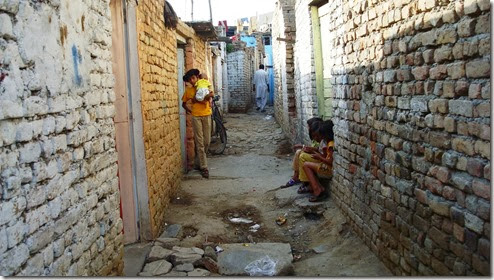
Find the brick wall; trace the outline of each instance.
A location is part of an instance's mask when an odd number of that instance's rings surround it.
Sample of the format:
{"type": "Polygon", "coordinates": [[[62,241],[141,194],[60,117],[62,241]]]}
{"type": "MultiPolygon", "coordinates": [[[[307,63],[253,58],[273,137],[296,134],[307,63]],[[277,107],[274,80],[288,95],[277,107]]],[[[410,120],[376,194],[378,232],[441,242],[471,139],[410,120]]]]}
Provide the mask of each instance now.
{"type": "Polygon", "coordinates": [[[316,81],[313,46],[312,39],[311,17],[309,7],[309,0],[297,0],[295,4],[296,40],[294,51],[294,69],[296,104],[297,117],[296,130],[297,133],[295,142],[309,142],[308,130],[306,128],[306,121],[310,118],[318,115],[317,97],[316,88],[316,81]]]}
{"type": "Polygon", "coordinates": [[[334,199],[347,215],[354,229],[366,243],[396,275],[490,275],[490,269],[490,110],[490,11],[489,0],[465,1],[402,0],[398,1],[359,1],[355,2],[331,1],[329,30],[322,30],[337,35],[328,43],[333,49],[330,59],[334,100],[334,117],[336,138],[335,169],[331,189],[334,199]]]}
{"type": "Polygon", "coordinates": [[[206,72],[206,46],[203,40],[196,36],[190,35],[194,37],[192,37],[188,40],[186,57],[186,70],[194,68],[198,69],[202,72],[206,72]]]}
{"type": "Polygon", "coordinates": [[[120,274],[123,268],[122,222],[120,218],[114,126],[113,122],[115,97],[111,55],[111,26],[109,1],[1,1],[0,6],[0,185],[1,189],[0,208],[0,275],[7,276],[15,275],[98,276],[120,274]]]}
{"type": "Polygon", "coordinates": [[[248,48],[244,47],[245,43],[239,42],[235,44],[235,51],[227,54],[228,89],[229,95],[229,103],[228,108],[229,112],[247,112],[252,106],[252,89],[253,69],[251,60],[254,56],[254,48],[248,48]]]}
{"type": "MultiPolygon", "coordinates": [[[[138,51],[141,80],[142,110],[143,118],[143,133],[146,156],[146,162],[148,178],[150,216],[153,236],[158,236],[164,228],[164,215],[170,196],[179,187],[182,171],[179,128],[179,99],[183,93],[178,93],[177,68],[177,45],[175,31],[165,28],[163,20],[163,8],[164,0],[140,1],[137,10],[138,51]]],[[[195,44],[196,49],[201,44],[195,44]]]]}
{"type": "Polygon", "coordinates": [[[284,1],[278,1],[273,15],[272,32],[273,57],[274,69],[274,96],[275,118],[282,128],[285,134],[289,135],[293,139],[297,134],[296,128],[297,118],[295,102],[294,77],[294,67],[293,48],[295,37],[295,19],[294,0],[288,0],[284,1]],[[284,41],[278,40],[278,38],[288,40],[284,41]]]}

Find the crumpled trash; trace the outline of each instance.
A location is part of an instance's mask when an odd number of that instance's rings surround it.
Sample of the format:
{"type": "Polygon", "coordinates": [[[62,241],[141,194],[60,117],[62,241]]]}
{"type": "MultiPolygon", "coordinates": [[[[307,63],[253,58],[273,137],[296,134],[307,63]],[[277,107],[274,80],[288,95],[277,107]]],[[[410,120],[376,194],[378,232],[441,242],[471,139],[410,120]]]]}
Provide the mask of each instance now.
{"type": "Polygon", "coordinates": [[[286,223],[286,219],[287,220],[285,216],[280,216],[276,219],[276,223],[280,226],[286,223]]]}
{"type": "Polygon", "coordinates": [[[220,252],[224,251],[224,249],[218,246],[216,246],[215,249],[216,253],[220,253],[220,252]]]}
{"type": "Polygon", "coordinates": [[[272,118],[272,116],[271,115],[267,115],[264,119],[265,120],[271,120],[272,118]]]}
{"type": "Polygon", "coordinates": [[[251,226],[249,230],[249,231],[253,232],[257,232],[258,230],[261,226],[258,224],[254,224],[256,225],[251,226]]]}
{"type": "Polygon", "coordinates": [[[248,264],[244,269],[250,276],[272,276],[276,274],[276,268],[277,262],[266,255],[266,256],[263,257],[248,264]]]}
{"type": "Polygon", "coordinates": [[[253,222],[252,220],[244,218],[229,218],[230,222],[235,223],[244,223],[248,224],[253,222]]]}

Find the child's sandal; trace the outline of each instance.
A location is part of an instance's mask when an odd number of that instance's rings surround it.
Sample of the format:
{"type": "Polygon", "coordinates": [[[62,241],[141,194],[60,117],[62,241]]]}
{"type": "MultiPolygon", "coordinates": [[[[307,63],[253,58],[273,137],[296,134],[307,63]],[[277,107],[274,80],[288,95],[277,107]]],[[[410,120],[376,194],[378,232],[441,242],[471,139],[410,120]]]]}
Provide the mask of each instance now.
{"type": "Polygon", "coordinates": [[[317,196],[313,196],[309,198],[309,202],[320,202],[328,197],[328,195],[324,192],[323,192],[317,196]]]}
{"type": "Polygon", "coordinates": [[[300,181],[298,180],[294,180],[292,177],[286,184],[281,186],[282,190],[283,188],[287,188],[295,185],[300,183],[300,181]]]}
{"type": "Polygon", "coordinates": [[[297,191],[298,194],[310,193],[311,192],[310,188],[306,185],[303,185],[299,187],[297,191]]]}
{"type": "Polygon", "coordinates": [[[207,168],[205,168],[201,170],[201,173],[202,177],[207,178],[209,178],[209,172],[207,168]]]}

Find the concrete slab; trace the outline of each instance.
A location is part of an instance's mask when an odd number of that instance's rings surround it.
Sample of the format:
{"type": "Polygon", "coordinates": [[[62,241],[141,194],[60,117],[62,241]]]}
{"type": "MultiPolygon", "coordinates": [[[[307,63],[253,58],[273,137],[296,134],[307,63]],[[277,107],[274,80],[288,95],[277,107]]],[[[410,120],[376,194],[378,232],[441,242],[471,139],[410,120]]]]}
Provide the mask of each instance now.
{"type": "Polygon", "coordinates": [[[151,243],[137,243],[133,244],[124,246],[124,267],[123,276],[128,277],[134,277],[138,276],[142,269],[145,262],[146,258],[149,253],[151,249],[152,245],[151,243]]]}
{"type": "Polygon", "coordinates": [[[290,275],[293,271],[293,266],[292,264],[293,258],[290,244],[280,243],[260,243],[254,244],[235,243],[233,244],[223,244],[222,247],[225,250],[219,254],[218,261],[219,271],[221,275],[248,275],[244,268],[251,263],[264,257],[268,256],[276,262],[275,271],[275,275],[290,275]]]}

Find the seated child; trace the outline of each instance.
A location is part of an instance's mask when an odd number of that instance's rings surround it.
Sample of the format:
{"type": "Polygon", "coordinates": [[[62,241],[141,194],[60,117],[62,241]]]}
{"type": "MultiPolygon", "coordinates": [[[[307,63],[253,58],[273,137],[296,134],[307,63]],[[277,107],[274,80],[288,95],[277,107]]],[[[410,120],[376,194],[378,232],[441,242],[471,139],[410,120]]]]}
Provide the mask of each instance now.
{"type": "Polygon", "coordinates": [[[319,128],[316,134],[317,138],[320,142],[317,148],[311,147],[305,147],[300,154],[298,166],[299,166],[298,178],[303,184],[298,188],[297,193],[301,194],[311,192],[309,185],[309,180],[305,171],[303,167],[305,163],[310,162],[317,163],[321,163],[319,155],[325,157],[325,149],[327,146],[327,139],[323,138],[320,130],[325,122],[319,122],[319,128]]]}
{"type": "Polygon", "coordinates": [[[204,101],[204,100],[208,94],[213,91],[212,84],[210,83],[206,74],[200,74],[199,76],[199,80],[195,83],[196,91],[195,99],[200,102],[204,101]]]}
{"type": "Polygon", "coordinates": [[[324,155],[318,154],[314,154],[313,158],[320,161],[319,163],[311,162],[305,162],[303,165],[303,169],[307,177],[310,184],[310,188],[313,196],[309,198],[309,202],[317,202],[322,200],[326,198],[328,194],[324,191],[324,187],[320,183],[317,177],[317,174],[328,176],[332,176],[333,167],[334,135],[333,129],[333,125],[332,121],[328,120],[323,123],[320,129],[321,136],[327,141],[327,145],[324,149],[324,155]]]}
{"type": "Polygon", "coordinates": [[[300,183],[299,176],[299,158],[301,154],[304,150],[308,151],[312,148],[318,149],[320,140],[317,132],[319,128],[319,125],[322,121],[322,119],[318,117],[313,117],[307,121],[309,136],[311,140],[311,145],[306,147],[305,145],[299,144],[294,145],[293,148],[296,152],[293,158],[293,162],[292,164],[294,173],[292,177],[286,184],[281,186],[281,188],[285,188],[293,186],[300,183]]]}

